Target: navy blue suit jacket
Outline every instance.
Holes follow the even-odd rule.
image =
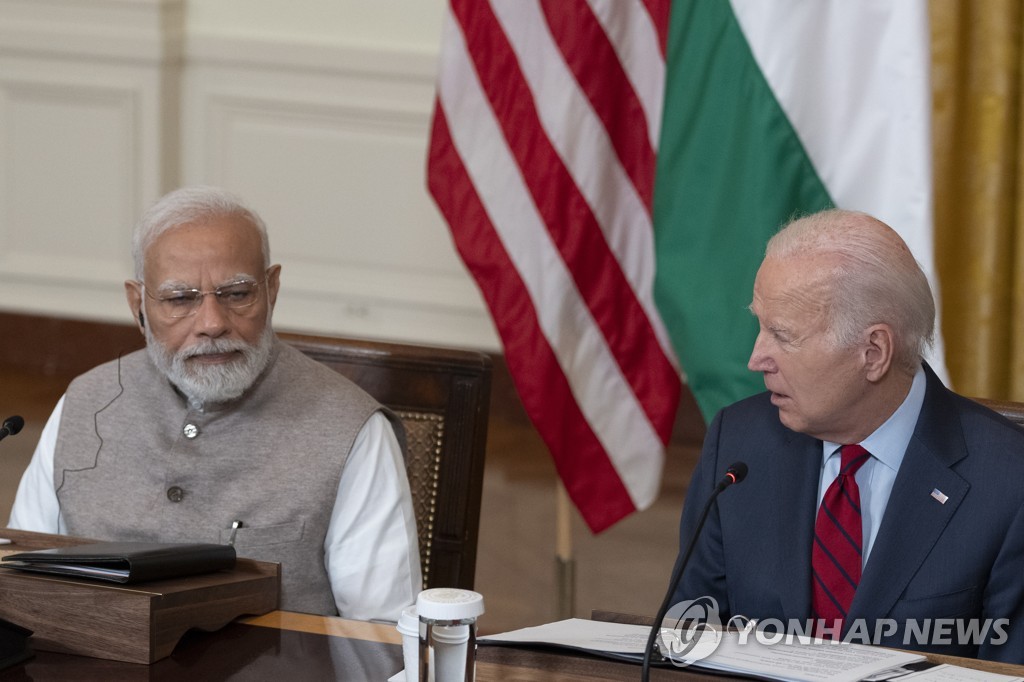
[[[1024,663],[1024,431],[995,413],[950,391],[926,366],[927,386],[922,411],[893,488],[872,550],[845,624],[847,631],[857,618],[874,643],[888,646]],[[807,621],[811,612],[811,550],[822,456],[822,441],[784,428],[766,392],[724,408],[710,426],[687,495],[680,528],[681,548],[689,543],[706,500],[731,463],[744,460],[750,469],[745,481],[723,492],[711,512],[673,601],[708,595],[717,599],[723,619],[741,614],[750,618]],[[993,621],[980,643],[962,642],[954,624],[939,624],[938,636],[919,634],[927,619],[1009,619],[999,629]],[[931,496],[935,488],[948,497],[944,505]],[[907,619],[915,619],[919,630],[904,630]],[[899,630],[886,634],[892,625],[879,619],[897,621]]]

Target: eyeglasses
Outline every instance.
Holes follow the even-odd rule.
[[[156,302],[161,312],[166,316],[172,318],[181,318],[196,314],[205,296],[212,294],[220,305],[226,308],[235,310],[250,307],[256,303],[260,286],[268,281],[266,277],[260,281],[244,279],[226,284],[209,291],[203,291],[196,289],[178,289],[162,291],[156,295],[150,294],[143,283],[143,288],[147,296]]]

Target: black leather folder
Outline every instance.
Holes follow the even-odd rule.
[[[218,544],[184,543],[103,542],[25,552],[3,556],[0,567],[43,573],[64,575],[123,583],[133,583],[179,577],[234,568],[236,556],[234,546]]]

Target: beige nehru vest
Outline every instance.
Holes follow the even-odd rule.
[[[104,540],[227,543],[233,521],[243,522],[234,542],[240,556],[282,563],[282,609],[323,614],[337,614],[324,564],[323,544],[344,463],[361,426],[381,406],[347,379],[278,341],[269,367],[247,394],[221,409],[194,411],[141,350],[93,369],[72,382],[66,395],[55,454],[54,480],[65,526],[61,532]]]

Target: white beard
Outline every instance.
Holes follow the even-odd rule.
[[[250,345],[241,340],[213,339],[201,342],[172,354],[152,333],[149,327],[145,327],[148,354],[155,365],[175,386],[184,393],[193,409],[202,410],[206,404],[225,402],[239,397],[252,386],[268,364],[275,337],[268,319],[267,324],[256,345]],[[200,363],[188,363],[189,359],[197,355],[232,352],[240,352],[240,358],[231,362],[208,365]]]

